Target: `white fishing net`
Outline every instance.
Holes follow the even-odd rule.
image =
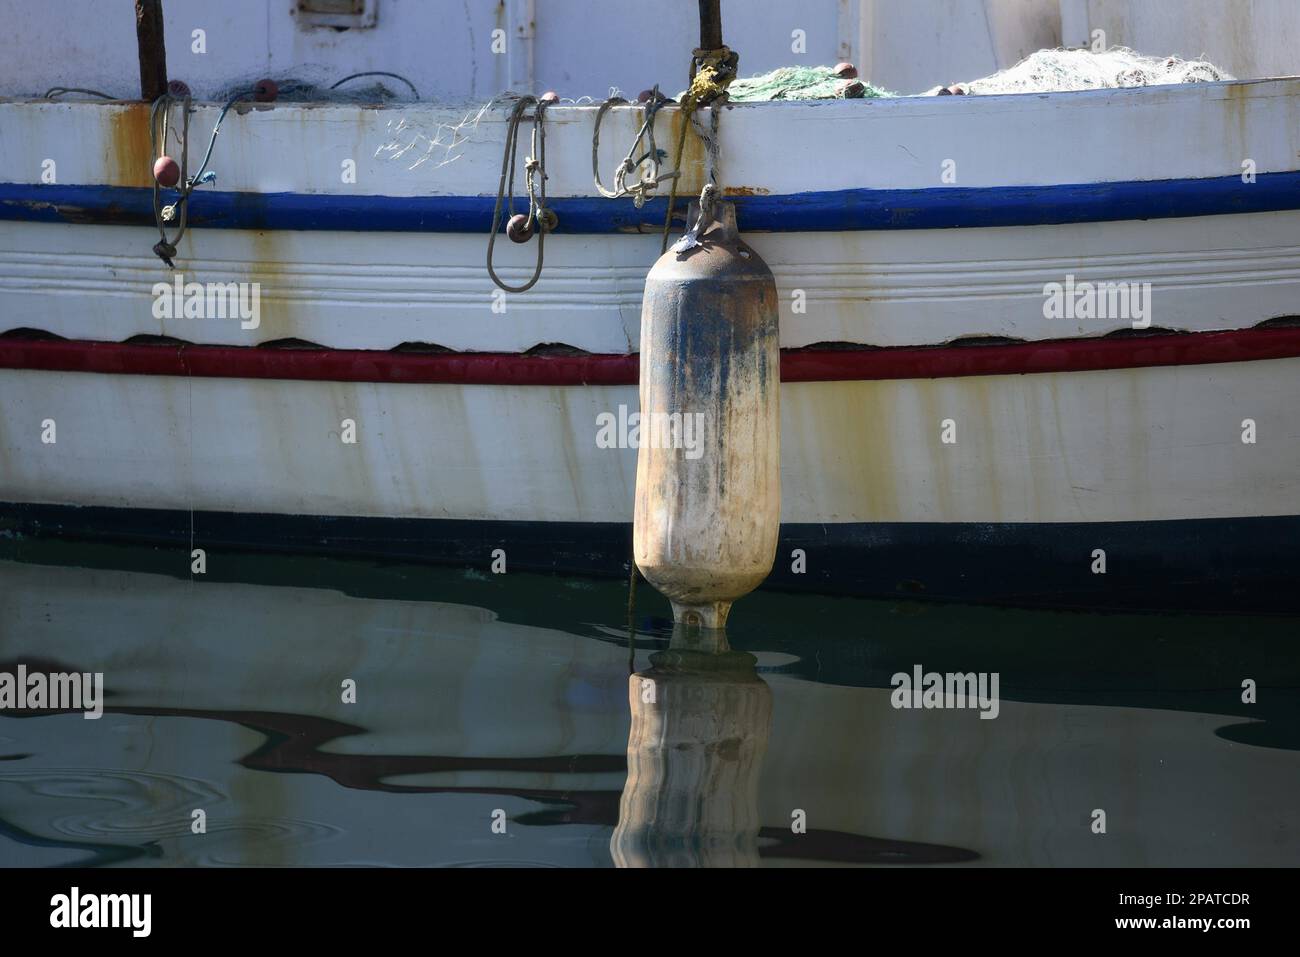
[[[957,84],[964,93],[979,95],[1059,92],[1233,80],[1232,76],[1207,61],[1142,55],[1127,48],[1117,47],[1098,53],[1087,50],[1040,50],[1007,69],[983,78]],[[925,95],[939,94],[945,87],[935,87]]]
[[[390,139],[376,149],[375,156],[405,163],[410,170],[428,164],[431,169],[438,169],[458,159],[462,154],[464,145],[470,141],[480,121],[498,102],[493,100],[476,107],[470,107],[457,121],[440,121],[421,114],[404,114],[388,121],[387,131]]]
[[[390,139],[378,147],[375,156],[407,163],[410,170],[427,164],[435,170],[457,160],[463,153],[463,147],[472,140],[481,120],[491,112],[498,111],[504,117],[515,104],[521,94],[507,91],[486,102],[462,104],[459,108],[465,112],[456,120],[439,120],[424,113],[404,113],[399,117],[389,120],[387,129]],[[588,105],[596,102],[589,95],[576,98],[560,97],[557,105]],[[611,88],[610,96],[618,96],[618,90]],[[452,109],[452,104],[443,103],[438,105]]]

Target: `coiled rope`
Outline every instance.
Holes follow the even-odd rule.
[[[544,260],[544,238],[556,225],[556,215],[546,207],[545,140],[544,115],[548,102],[527,94],[518,100],[508,121],[501,173],[487,250],[487,269],[495,285],[507,292],[520,293],[532,288],[540,278]],[[529,105],[534,107],[530,155],[525,158],[525,188],[530,202],[524,230],[535,230],[538,244],[535,268],[530,280],[521,286],[510,286],[497,275],[493,265],[495,240],[503,222],[503,203],[506,210],[506,221],[514,215],[514,184],[519,126]]]

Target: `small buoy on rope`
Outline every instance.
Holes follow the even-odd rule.
[[[163,155],[156,160],[153,169],[153,175],[158,184],[165,188],[174,187],[180,180],[181,172],[179,164],[171,157],[167,155]]]
[[[634,516],[634,558],[644,577],[671,601],[676,623],[689,627],[723,629],[732,603],[758,586],[773,567],[779,528],[780,490],[779,350],[777,292],[772,270],[738,235],[733,204],[714,201],[717,189],[709,183],[691,209],[692,229],[657,261],[647,276],[642,309],[640,359],[640,432]]]
[[[487,270],[495,285],[506,292],[521,293],[531,288],[539,279],[543,268],[545,235],[557,229],[558,217],[547,205],[546,188],[544,115],[547,107],[558,101],[558,95],[549,91],[541,97],[523,96],[518,99],[508,121],[501,173],[487,249]],[[508,236],[514,243],[525,243],[536,234],[538,240],[535,266],[531,278],[521,285],[513,286],[503,281],[494,270],[494,241],[504,219]],[[534,107],[530,155],[526,156],[524,183],[529,202],[528,213],[514,214],[513,176],[519,129],[529,106]]]
[[[859,74],[855,65],[849,62],[840,62],[835,67],[833,72],[838,77],[846,79],[854,79],[858,78]]]
[[[174,97],[187,97],[192,95],[189,87],[184,81],[178,80],[169,80],[167,90],[170,95]]]
[[[253,88],[253,97],[256,102],[273,102],[277,99],[279,92],[279,85],[273,80],[268,78],[264,78],[257,81]]]
[[[527,214],[519,213],[510,217],[506,229],[507,236],[512,241],[519,244],[526,243],[534,234],[532,222]]]

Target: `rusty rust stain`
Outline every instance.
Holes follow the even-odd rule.
[[[111,185],[145,187],[151,186],[153,159],[149,131],[149,117],[150,105],[146,103],[128,103],[110,107],[106,115],[108,140],[106,160],[108,181]]]
[[[727,196],[736,196],[745,197],[750,196],[769,195],[771,190],[760,187],[737,186],[729,186],[724,188],[723,193]]]
[[[680,167],[682,174],[678,182],[678,196],[698,194],[705,180],[705,160],[703,143],[694,128],[688,130],[683,146]],[[669,117],[671,133],[666,146],[668,153],[667,161],[670,166],[674,158],[683,122],[687,122],[680,110],[665,110],[665,114]]]

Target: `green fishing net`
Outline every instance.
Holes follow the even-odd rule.
[[[890,97],[896,95],[861,80],[846,79],[836,74],[833,67],[819,66],[815,67],[785,67],[752,77],[735,79],[727,89],[731,102],[755,102],[779,100],[807,100],[845,98],[873,98]]]

